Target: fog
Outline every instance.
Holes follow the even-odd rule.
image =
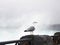
[[[24,30],[33,25],[34,27],[35,25],[36,31],[35,29],[34,34],[45,35],[45,34],[48,35],[52,35],[58,30],[51,30],[47,29],[49,25],[56,24],[60,24],[60,0],[0,0],[0,41],[10,40],[17,39],[18,39],[22,36],[27,34],[28,33],[24,33]],[[33,24],[33,21],[34,23],[35,21],[39,23]]]

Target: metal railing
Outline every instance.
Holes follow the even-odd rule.
[[[24,41],[31,41],[31,38],[26,38],[24,39],[16,40],[8,41],[0,42],[0,45],[11,44],[12,43],[16,43]]]

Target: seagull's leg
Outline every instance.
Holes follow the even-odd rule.
[[[33,35],[33,31],[29,33],[31,34],[29,35]]]

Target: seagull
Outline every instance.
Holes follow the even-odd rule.
[[[36,27],[32,26],[30,27],[26,30],[23,32],[32,32],[36,29],[34,28]]]
[[[31,35],[33,35],[33,30],[34,32],[35,28],[36,27],[32,26],[30,27],[26,30],[23,32],[30,32]]]

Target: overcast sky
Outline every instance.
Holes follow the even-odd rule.
[[[45,31],[47,30],[42,31],[40,28],[44,26],[44,27],[51,24],[60,24],[60,0],[0,0],[0,41],[10,40],[14,39],[18,39],[23,35],[28,34],[26,33],[22,32],[30,26],[34,25],[36,27],[35,34],[47,34],[52,35],[55,34],[53,33],[57,31],[52,31],[49,30]],[[37,24],[33,24],[34,21],[39,22]],[[48,32],[49,31],[51,32]]]

